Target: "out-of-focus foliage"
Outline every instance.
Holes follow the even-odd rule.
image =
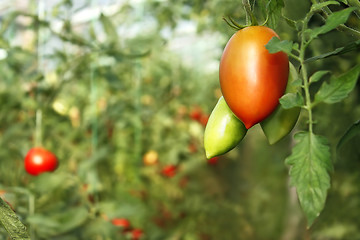
[[[220,96],[217,66],[223,47],[233,32],[221,18],[229,16],[245,24],[245,14],[241,1],[208,0],[204,1],[125,1],[120,3],[108,2],[67,1],[40,1],[43,5],[39,5],[33,0],[19,7],[10,1],[2,3],[0,30],[0,105],[0,196],[8,201],[21,219],[27,226],[33,239],[128,239],[121,229],[111,224],[112,218],[128,218],[133,227],[144,229],[144,239],[228,240],[303,239],[310,236],[314,239],[360,239],[360,224],[357,214],[360,210],[360,188],[359,135],[344,145],[334,161],[333,180],[325,210],[308,231],[293,190],[288,187],[287,170],[283,160],[289,155],[292,143],[289,137],[270,147],[258,125],[252,128],[236,149],[219,158],[216,164],[207,163],[202,145],[203,123]],[[329,138],[334,147],[349,126],[360,118],[359,87],[343,102],[318,108],[316,113],[319,123],[316,127],[317,131]],[[56,171],[35,177],[28,175],[23,168],[23,160],[26,153],[34,144],[36,112],[42,110],[42,144],[58,156],[60,164]],[[331,32],[325,37],[313,42],[310,55],[316,56],[357,39],[342,32]],[[340,73],[360,60],[355,52],[309,64],[311,71],[331,69]],[[292,19],[301,19],[309,9],[310,1],[285,0],[284,14]],[[298,34],[279,18],[276,30],[283,39],[291,40]],[[143,156],[150,150],[157,151],[159,159],[157,164],[149,166],[143,163]],[[170,179],[161,174],[162,167],[172,164],[178,166],[176,175]],[[200,108],[204,119],[195,121],[191,116],[194,110]],[[349,21],[358,29],[360,20],[353,14]],[[7,233],[0,227],[0,239],[7,239]],[[322,18],[316,17],[311,24],[319,24]],[[306,124],[300,120],[296,128],[301,129]],[[258,14],[262,12],[257,2]]]

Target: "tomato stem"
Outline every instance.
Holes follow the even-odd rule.
[[[247,25],[250,25],[254,26],[258,25],[257,19],[256,18],[252,11],[250,1],[248,0],[243,0],[242,3],[243,3],[246,14],[246,21]]]
[[[305,95],[305,108],[308,112],[308,118],[309,132],[313,134],[313,124],[312,109],[312,105],[309,87],[310,86],[309,81],[307,70],[305,62],[305,53],[306,49],[309,44],[309,42],[306,38],[304,33],[307,28],[308,22],[312,15],[313,14],[308,14],[305,18],[303,22],[301,36],[301,42],[299,58],[301,66],[301,70]]]
[[[35,146],[42,146],[42,111],[41,109],[37,109],[36,113],[35,128]]]

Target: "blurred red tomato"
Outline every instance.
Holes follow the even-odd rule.
[[[130,223],[127,219],[123,218],[113,218],[111,221],[111,222],[114,226],[121,227],[125,229],[129,228],[130,227]]]
[[[209,164],[212,165],[216,165],[218,163],[219,157],[214,157],[207,160],[208,165]]]
[[[195,108],[194,106],[190,112],[190,118],[196,121],[200,121],[201,117],[203,113],[201,108],[197,106],[195,106]]]
[[[30,174],[35,176],[40,174],[44,172],[52,172],[56,169],[58,165],[58,161],[56,156],[51,152],[43,148],[39,147],[35,147],[35,148],[30,149],[26,156],[25,155],[24,167],[25,165],[25,170]]]
[[[132,239],[132,240],[136,240],[140,239],[143,235],[144,233],[142,229],[134,229],[131,231]]]
[[[205,114],[203,114],[200,118],[199,120],[200,124],[204,127],[206,127],[207,123],[209,119],[209,115]]]
[[[173,165],[168,165],[164,167],[161,172],[162,172],[162,173],[165,177],[169,177],[170,178],[176,175],[177,171],[177,166]]]

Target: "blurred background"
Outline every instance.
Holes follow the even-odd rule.
[[[131,230],[142,230],[141,239],[157,240],[285,240],[308,239],[329,240],[360,239],[360,135],[355,137],[332,155],[335,168],[332,174],[332,184],[325,208],[312,227],[308,229],[294,189],[289,187],[288,168],[284,163],[294,143],[291,136],[270,147],[259,126],[252,127],[242,142],[232,151],[218,158],[207,160],[203,148],[203,133],[208,117],[221,94],[218,79],[218,65],[225,44],[234,32],[221,18],[230,16],[240,23],[245,23],[245,14],[241,1],[205,0],[125,0],[121,1],[105,0],[20,0],[14,1],[0,0],[0,196],[8,202],[28,228],[32,239],[95,239],[139,239]],[[359,83],[349,97],[339,104],[322,105],[315,109],[316,133],[328,137],[333,150],[350,125],[360,119]],[[24,158],[29,149],[35,146],[35,134],[41,129],[42,145],[59,157],[59,168],[53,172],[31,177],[24,169]],[[360,62],[359,51],[309,64],[310,73],[320,70],[329,70],[338,75]],[[358,39],[345,33],[335,31],[313,42],[308,53],[311,57],[331,50]],[[310,1],[285,0],[284,15],[295,20],[301,19],[309,9]],[[298,33],[288,26],[284,20],[279,20],[275,29],[282,39],[296,41]],[[306,120],[302,114],[293,132],[306,129]],[[348,22],[354,28],[360,28],[359,18],[354,14]],[[126,219],[132,226],[127,229],[117,223],[119,219]],[[41,125],[36,128],[36,112],[42,113]],[[261,21],[265,15],[258,7],[259,1],[254,5]],[[0,227],[0,239],[9,239],[4,229]],[[321,19],[316,17],[310,22],[315,26],[321,24]]]

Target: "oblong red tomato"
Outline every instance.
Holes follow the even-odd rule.
[[[224,50],[220,63],[219,73],[221,90],[225,100],[232,111],[244,124],[247,129],[260,122],[272,113],[279,103],[279,99],[284,93],[287,83],[289,71],[289,64],[287,55],[282,52],[272,54],[264,47],[272,37],[279,37],[271,28],[263,26],[250,26],[238,31],[230,38]]]

